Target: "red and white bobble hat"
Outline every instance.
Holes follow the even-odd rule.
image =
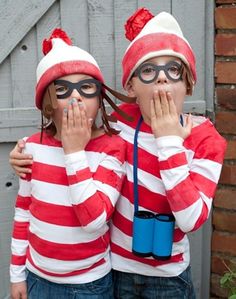
[[[134,71],[145,61],[154,57],[161,56],[174,56],[180,58],[190,70],[195,84],[197,78],[196,74],[195,57],[194,53],[188,42],[184,37],[180,27],[175,18],[170,14],[166,12],[162,12],[155,16],[154,16],[145,8],[140,8],[128,19],[125,25],[126,36],[131,42],[126,51],[122,60],[123,72],[122,83],[124,88],[125,88]]]
[[[70,39],[64,31],[58,28],[56,28],[52,33],[49,39],[44,39],[42,46],[42,50],[45,55],[39,63],[36,72],[37,81],[36,90],[36,104],[37,108],[42,109],[42,102],[44,94],[46,89],[50,84],[52,82],[60,77],[76,73],[89,75],[103,83],[104,83],[104,79],[100,69],[97,63],[91,54],[80,48],[72,45],[72,43]]]

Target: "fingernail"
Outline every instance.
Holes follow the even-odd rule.
[[[67,108],[63,108],[65,109],[63,110],[66,115],[68,111]]]

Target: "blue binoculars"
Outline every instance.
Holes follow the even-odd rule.
[[[172,250],[173,238],[174,233],[175,219],[172,214],[155,214],[151,212],[147,211],[138,211],[134,213],[133,230],[133,238],[132,251],[135,255],[143,257],[147,257],[152,256],[158,260],[165,260],[170,259]]]

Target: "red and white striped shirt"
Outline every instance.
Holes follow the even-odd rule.
[[[115,127],[121,131],[121,137],[127,142],[126,169],[127,176],[124,182],[121,193],[122,195],[117,204],[111,228],[111,234],[112,268],[123,272],[136,273],[149,276],[169,277],[178,275],[186,269],[190,262],[189,243],[186,233],[196,230],[203,225],[209,215],[214,195],[221,171],[226,144],[225,140],[220,136],[210,121],[203,117],[192,117],[195,124],[190,136],[184,140],[177,136],[168,136],[155,139],[150,127],[143,122],[138,135],[138,177],[139,209],[151,211],[155,213],[173,213],[176,221],[175,225],[174,240],[171,259],[166,261],[159,261],[151,257],[145,258],[135,256],[132,252],[132,231],[134,208],[133,175],[133,148],[134,134],[140,115],[139,107],[135,104],[124,104],[120,108],[134,117],[134,122],[130,123],[120,118],[118,114],[115,114],[119,121]]]
[[[120,193],[121,186],[124,178],[125,142],[118,136],[111,136],[103,135],[90,141],[85,150],[71,154],[65,155],[60,142],[51,136],[44,135],[42,145],[40,141],[40,132],[27,139],[25,151],[33,156],[32,174],[25,179],[20,179],[20,186],[16,202],[13,236],[12,241],[12,259],[10,268],[11,282],[19,282],[26,279],[25,268],[50,281],[58,283],[84,283],[96,280],[104,276],[111,270],[110,253],[110,238],[108,222],[114,210],[115,205]]]

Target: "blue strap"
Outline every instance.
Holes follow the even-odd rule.
[[[134,200],[134,212],[137,212],[138,210],[138,174],[137,170],[138,166],[138,134],[143,120],[142,116],[141,116],[138,122],[135,130],[134,141],[133,161],[133,182]],[[181,113],[180,118],[180,122],[183,127],[183,117]]]
[[[133,178],[134,184],[133,182],[134,190],[134,207],[136,213],[138,210],[138,175],[137,171],[138,163],[138,135],[141,124],[143,120],[142,116],[141,116],[136,127],[134,138],[134,143],[133,160]]]

